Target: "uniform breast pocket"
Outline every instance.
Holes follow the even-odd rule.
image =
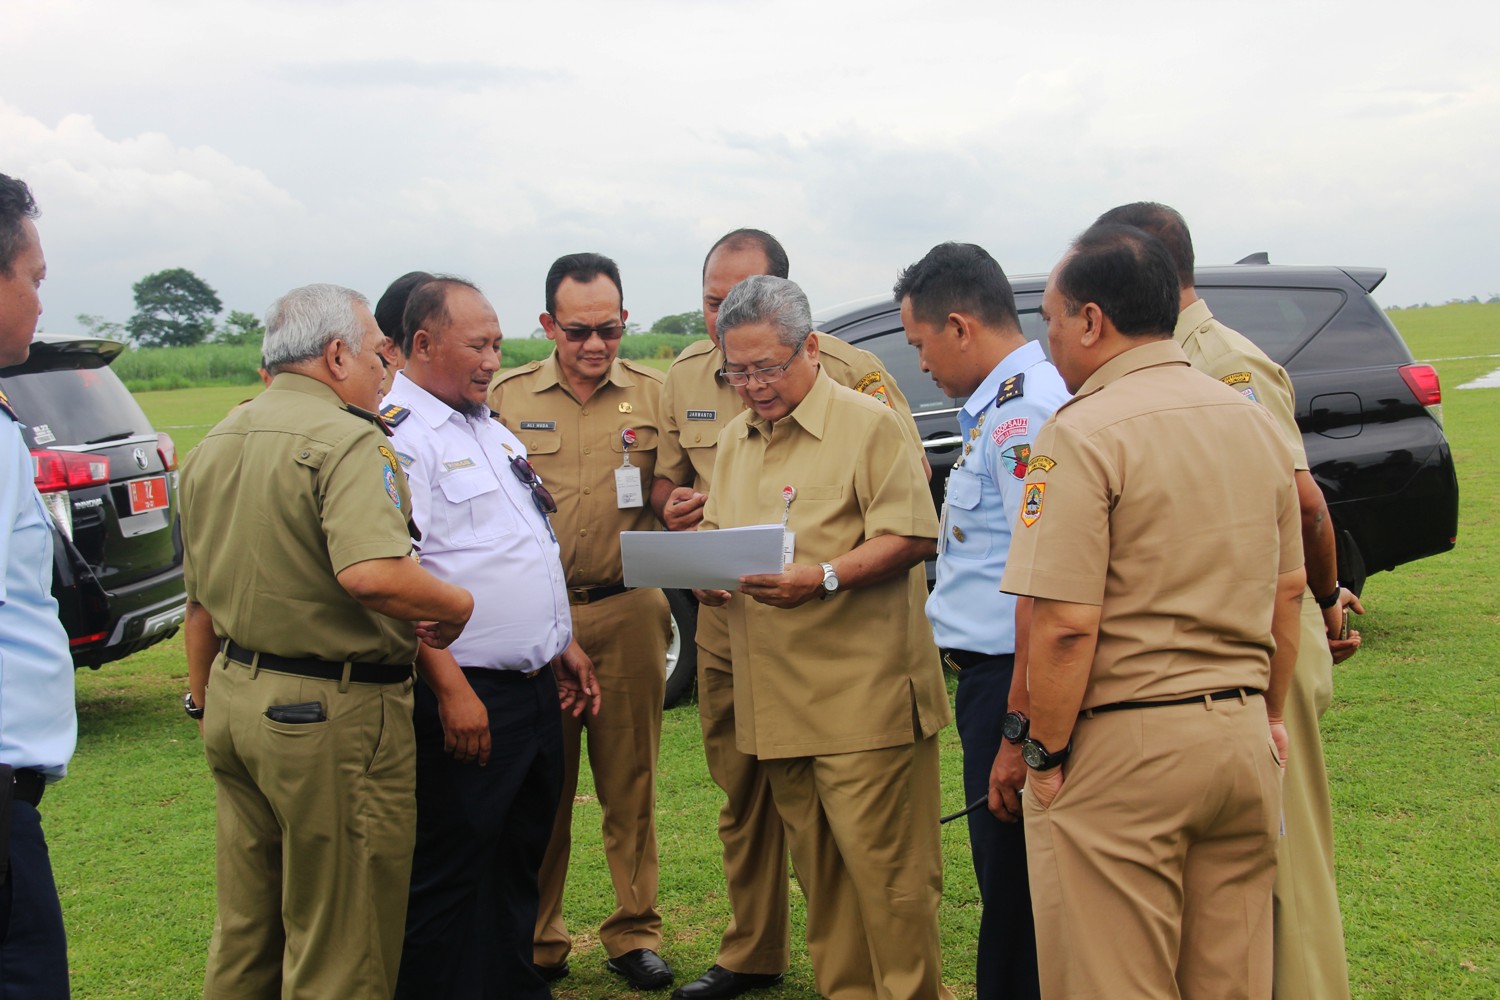
[[[562,446],[562,435],[557,432],[530,432],[524,431],[517,434],[526,450],[529,458],[556,454]]]
[[[658,431],[653,427],[628,427],[635,433],[635,442],[628,448],[631,458],[631,464],[645,470],[647,476],[651,475],[654,469],[658,444]],[[623,454],[626,450],[622,433],[627,425],[622,427],[613,434],[610,443],[611,451],[615,453],[619,462],[623,465]]]
[[[965,511],[972,511],[979,505],[982,493],[982,485],[977,476],[960,469],[951,472],[948,480],[946,498],[950,507]]]
[[[438,484],[444,498],[443,513],[448,529],[448,535],[453,544],[458,545],[499,537],[508,522],[505,499],[500,492],[500,484],[488,468],[476,466],[447,472]]]

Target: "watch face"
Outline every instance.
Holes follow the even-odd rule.
[[[1038,742],[1028,740],[1022,744],[1022,753],[1023,759],[1028,766],[1034,769],[1041,769],[1045,761],[1045,753]]]
[[[1004,717],[1002,724],[1002,736],[1011,743],[1019,743],[1027,734],[1029,727],[1029,720],[1022,714],[1015,712],[1008,712]]]

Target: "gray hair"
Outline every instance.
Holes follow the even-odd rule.
[[[266,313],[262,360],[268,371],[276,372],[290,365],[316,357],[335,339],[341,340],[356,356],[361,352],[366,332],[365,324],[356,307],[369,307],[368,299],[357,291],[332,284],[313,284],[292,290],[275,301]]]
[[[721,305],[717,321],[720,343],[733,328],[750,324],[769,324],[776,328],[780,344],[796,349],[801,347],[812,327],[809,302],[800,287],[791,280],[768,275],[755,275],[747,278],[734,286]]]

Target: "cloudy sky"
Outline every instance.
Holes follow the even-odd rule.
[[[561,253],[597,249],[619,260],[634,321],[697,307],[702,254],[723,231],[748,224],[777,233],[815,307],[886,292],[899,269],[945,238],[982,243],[1015,275],[1048,270],[1073,235],[1109,206],[1138,199],[1164,200],[1186,214],[1203,263],[1225,263],[1264,249],[1274,262],[1386,266],[1391,274],[1375,296],[1389,306],[1500,292],[1500,14],[1494,6],[1448,2],[1052,2],[636,0],[632,2],[474,3],[0,0],[0,170],[33,184],[50,268],[43,328],[66,332],[78,312],[128,319],[133,281],[157,269],[187,266],[217,288],[226,306],[260,313],[282,290],[313,281],[337,281],[376,297],[393,277],[416,267],[466,275],[486,288],[508,336],[526,336],[536,324],[546,267]]]

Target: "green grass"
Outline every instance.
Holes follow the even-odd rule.
[[[1492,358],[1436,362],[1446,391],[1445,418],[1463,492],[1458,549],[1368,580],[1362,653],[1336,669],[1335,702],[1323,725],[1334,802],[1338,874],[1354,994],[1358,998],[1480,998],[1500,995],[1500,683],[1493,665],[1500,652],[1500,616],[1492,584],[1500,546],[1500,389],[1456,391],[1456,385],[1500,367]],[[68,780],[50,791],[43,809],[68,924],[75,999],[197,997],[213,915],[213,791],[195,729],[179,709],[186,674],[179,640],[79,677],[80,746]],[[706,774],[694,705],[666,712],[662,744],[659,821],[664,954],[685,980],[708,968],[727,917],[715,828],[719,794]],[[576,940],[571,976],[556,985],[560,1000],[631,996],[608,972],[594,933],[612,904],[600,843],[598,807],[585,768],[575,818],[574,868],[565,905]],[[946,891],[941,914],[946,979],[958,997],[973,996],[972,975],[979,906],[962,822],[944,828]],[[1500,307],[1452,306],[1393,313],[1419,360],[1500,352]],[[172,433],[183,453],[247,391],[242,386],[140,395],[153,422]],[[786,985],[767,997],[815,998],[810,967],[800,944],[802,909],[794,887],[794,965]],[[957,733],[943,732],[943,802],[950,811],[961,803]]]

